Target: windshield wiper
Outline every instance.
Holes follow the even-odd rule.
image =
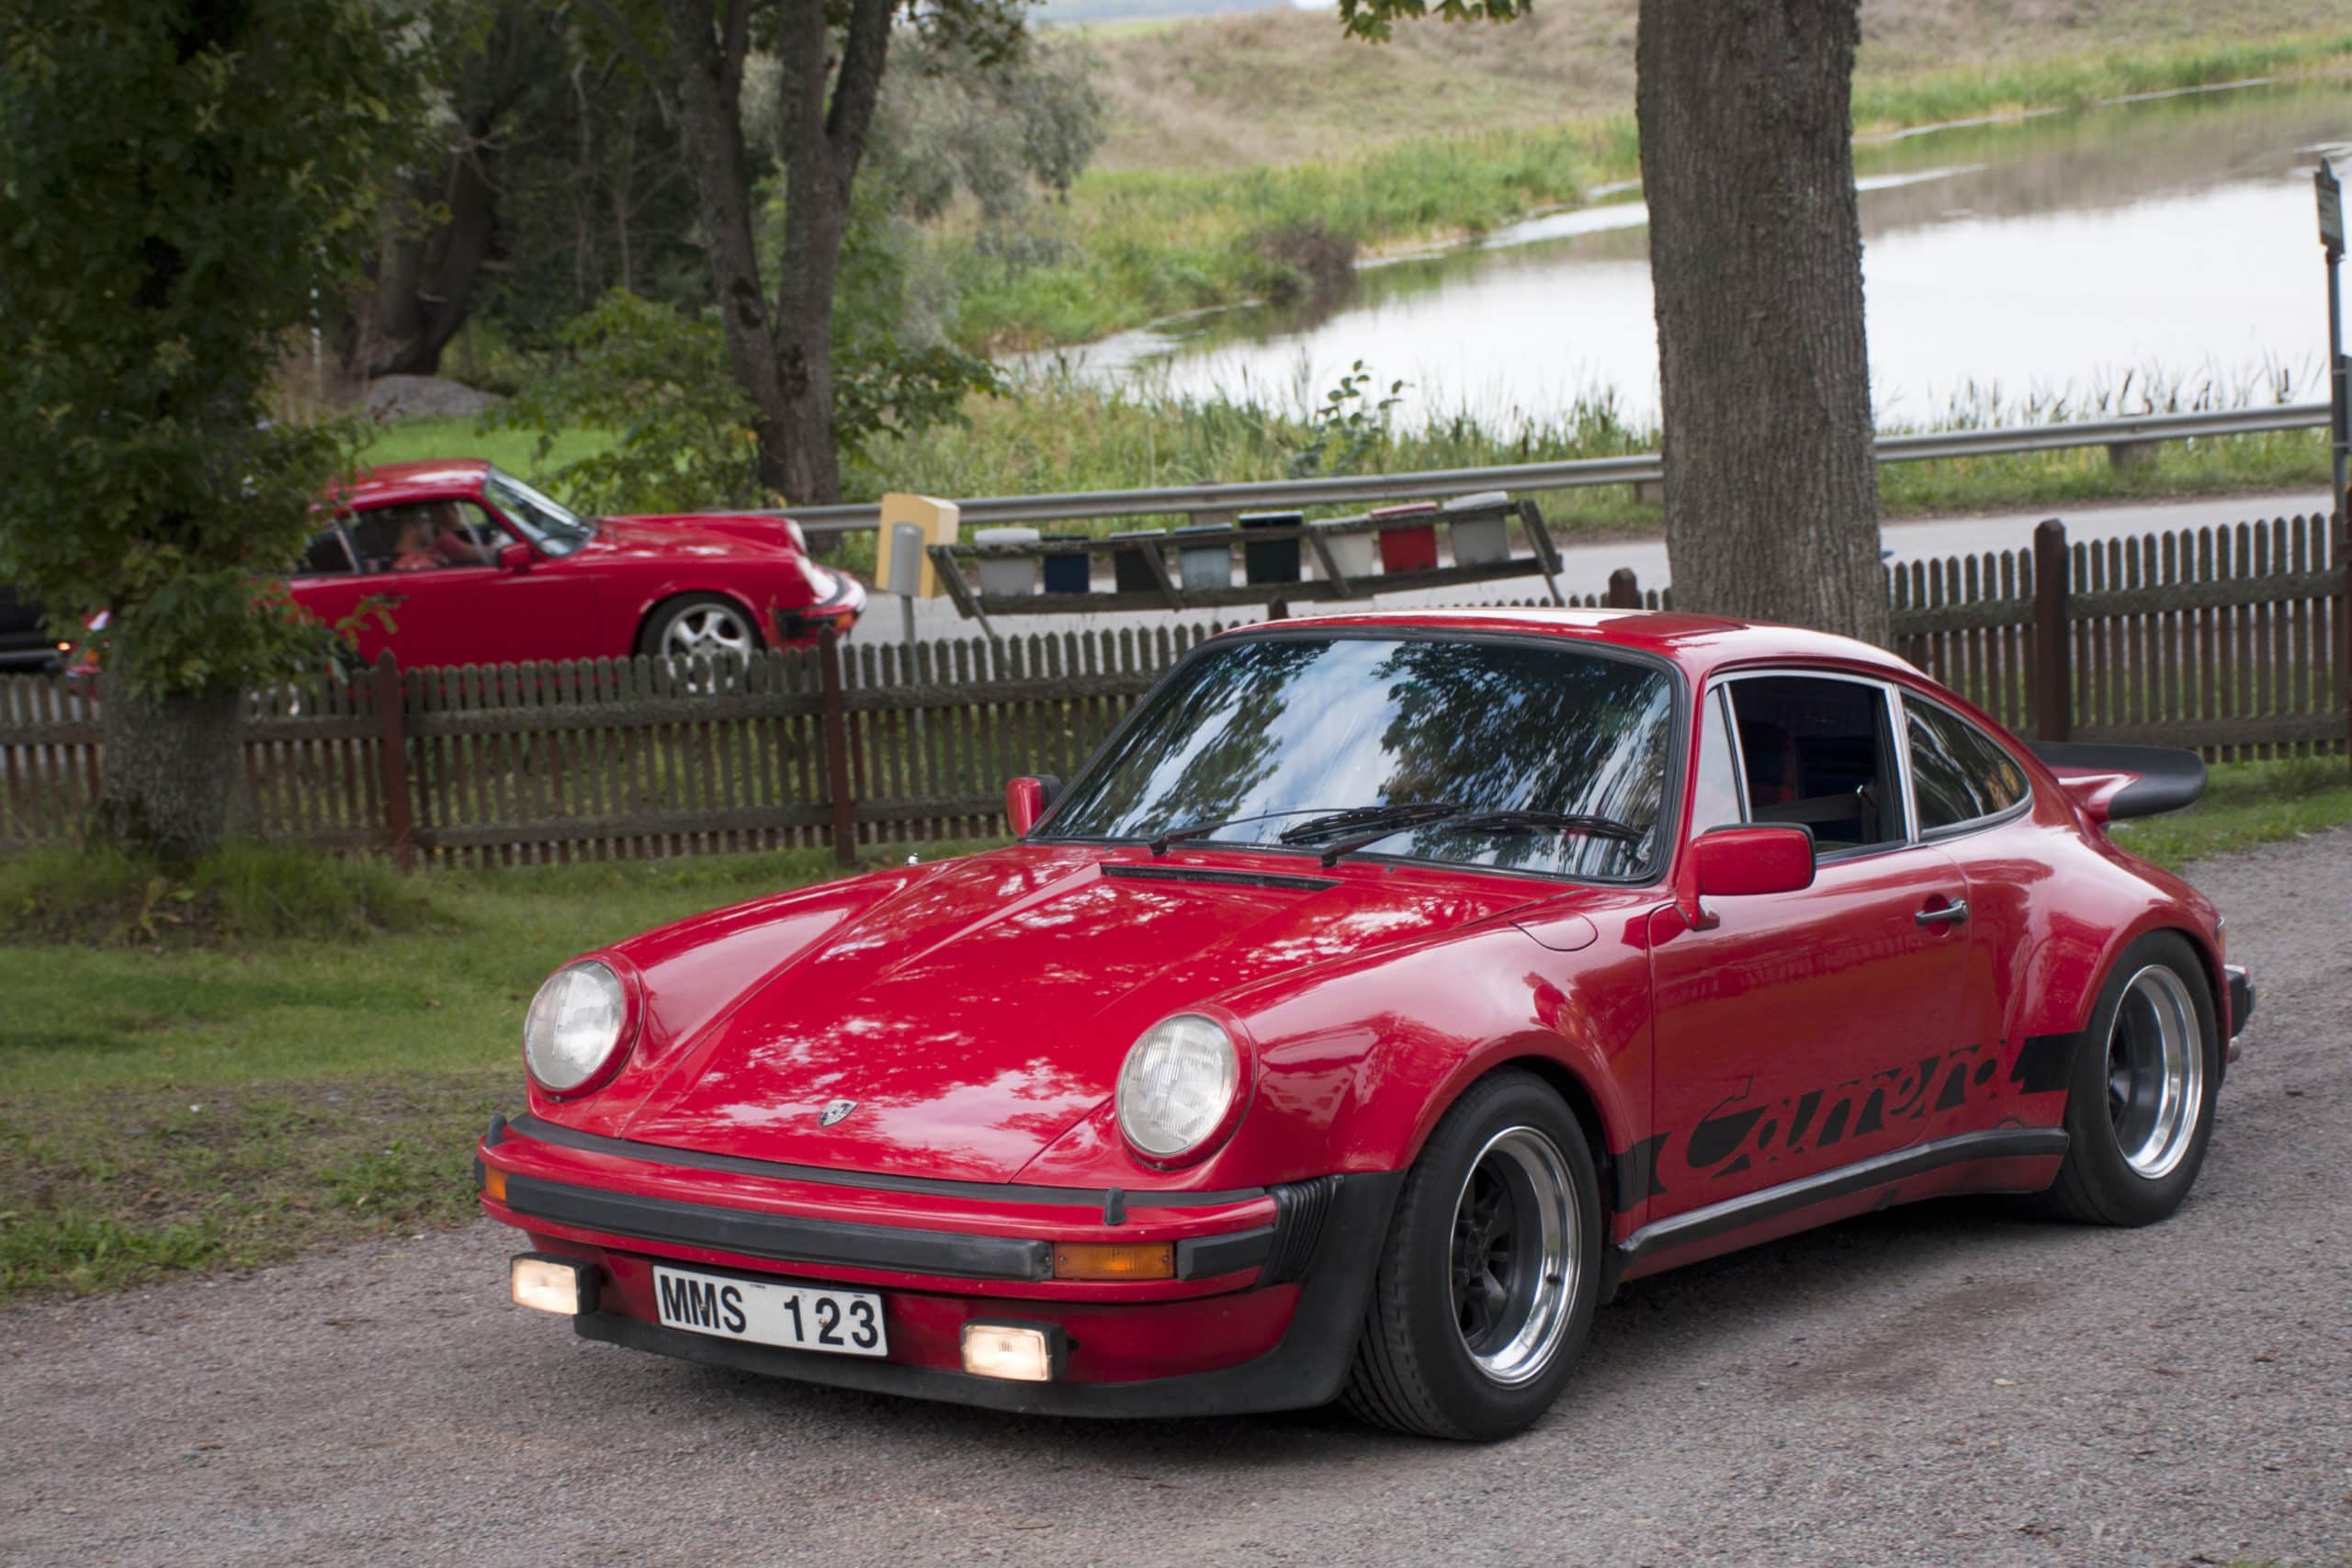
[[[1446,829],[1479,832],[1507,832],[1553,829],[1633,842],[1646,837],[1646,830],[1610,818],[1590,814],[1524,809],[1508,809],[1464,815],[1437,816],[1374,828],[1327,846],[1320,858],[1324,867],[1335,865],[1339,859],[1411,827],[1440,822]]]
[[[1196,819],[1162,831],[1147,840],[1147,846],[1155,857],[1164,855],[1169,845],[1203,836],[1227,827],[1288,817],[1302,816],[1329,817],[1343,815],[1320,807],[1285,809],[1252,815]],[[1385,811],[1387,807],[1368,807],[1353,809]]]
[[[1378,827],[1390,833],[1419,822],[1454,816],[1466,808],[1445,802],[1419,802],[1362,807],[1329,812],[1283,829],[1277,837],[1280,842],[1290,844],[1308,842],[1338,832]]]

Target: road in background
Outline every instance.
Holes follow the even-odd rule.
[[[2086,541],[2323,513],[2328,505],[2324,487],[2301,491],[2162,502],[2088,503],[2024,512],[1888,523],[1881,532],[1896,562],[2026,547],[2039,521],[2055,515],[2066,521],[2070,538]],[[1583,596],[1603,593],[1614,570],[1630,567],[1645,589],[1669,581],[1663,536],[1562,546],[1562,592]],[[1153,628],[1183,623],[1253,621],[1261,617],[1252,606],[1207,612],[998,616],[991,623],[1003,637],[1119,627]],[[1301,603],[1296,613],[1508,602],[1542,597],[1542,578],[1530,578],[1327,604]],[[879,592],[849,640],[856,645],[902,642],[906,634],[901,601]],[[915,623],[919,639],[978,636],[978,624],[962,618],[947,600],[917,603]]]
[[[631,1564],[2150,1564],[2344,1561],[2352,1530],[2352,1119],[2344,1115],[2352,1063],[2352,831],[2205,863],[2195,878],[2227,913],[2233,959],[2250,964],[2262,994],[2197,1188],[2172,1220],[2138,1231],[2036,1224],[1958,1201],[1894,1210],[1628,1285],[1606,1309],[1563,1400],[1532,1432],[1489,1449],[1402,1438],[1330,1414],[1126,1424],[1026,1418],[763,1380],[577,1340],[564,1323],[507,1303],[503,1264],[521,1238],[496,1224],[322,1253],[266,1271],[0,1313],[0,1562],[27,1568],[103,1563]]]

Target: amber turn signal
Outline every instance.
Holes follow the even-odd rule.
[[[494,1167],[485,1167],[481,1191],[490,1198],[502,1203],[506,1201],[507,1174],[503,1170]]]
[[[1174,1278],[1173,1244],[1109,1244],[1059,1243],[1053,1249],[1053,1274],[1057,1280],[1167,1280]]]

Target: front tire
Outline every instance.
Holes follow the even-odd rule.
[[[718,593],[687,593],[659,604],[641,626],[638,646],[639,654],[673,660],[684,667],[699,658],[716,668],[722,662],[745,662],[763,645],[756,622],[739,604]]]
[[[1478,1081],[1446,1112],[1408,1173],[1376,1270],[1344,1403],[1362,1419],[1431,1438],[1487,1441],[1515,1435],[1533,1423],[1555,1402],[1589,1333],[1598,1301],[1603,1233],[1593,1156],[1579,1124],[1558,1095],[1533,1075],[1510,1068]]]
[[[2159,931],[2132,943],[2109,973],[2088,1026],[2077,1041],[2069,1083],[2065,1125],[2071,1139],[2056,1181],[2033,1205],[2044,1215],[2079,1223],[2136,1227],[2161,1220],[2175,1212],[2196,1179],[2208,1146],[2222,1068],[2220,1033],[2210,987],[2193,948],[2178,934]]]

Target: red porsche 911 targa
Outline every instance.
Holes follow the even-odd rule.
[[[828,624],[845,632],[865,608],[865,591],[854,578],[810,558],[798,527],[775,516],[705,514],[582,518],[532,487],[481,460],[392,464],[367,471],[336,491],[289,581],[290,597],[322,621],[352,626],[359,656],[371,660],[388,648],[403,665],[464,665],[653,655],[684,659],[742,656],[762,648],[808,643]]]
[[[1301,1407],[1333,1400],[1405,1431],[1480,1440],[1521,1430],[1556,1397],[1599,1306],[1621,1281],[1900,1201],[1994,1191],[2075,1221],[2135,1226],[2170,1214],[2199,1174],[2232,1041],[2254,1002],[2207,898],[2109,841],[2107,821],[2193,800],[2204,779],[2195,756],[2158,750],[2026,745],[1899,659],[1832,636],[1664,613],[1487,612],[1340,615],[1226,633],[1182,660],[1068,785],[1017,779],[1007,797],[1019,842],[970,858],[893,869],[717,911],[584,954],[547,981],[524,1024],[528,1112],[494,1122],[479,1148],[484,1209],[528,1235],[510,1288],[591,1339],[819,1382],[1054,1414],[1150,1416]]]

